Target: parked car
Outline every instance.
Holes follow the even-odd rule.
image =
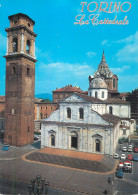
[[[138,153],[138,147],[134,147],[133,151],[136,153]]]
[[[119,154],[115,154],[113,157],[113,158],[118,159],[119,158]]]
[[[4,144],[4,147],[10,147],[10,145],[6,144]]]
[[[130,161],[125,161],[124,163],[124,167],[125,166],[131,167],[130,166],[132,167],[132,162]]]
[[[118,166],[122,168],[124,165],[124,163],[123,162],[119,162],[119,165]]]
[[[123,178],[123,170],[122,169],[118,169],[116,172],[116,176],[119,178]]]
[[[127,172],[132,173],[132,162],[130,161],[125,161],[124,164],[123,171]]]
[[[132,155],[128,155],[127,158],[127,159],[132,161],[133,159]]]
[[[127,147],[129,147],[133,148],[133,145],[131,144]]]
[[[132,167],[124,166],[123,169],[124,172],[127,172],[132,173]]]
[[[41,135],[38,135],[38,139],[41,139]]]
[[[133,158],[133,162],[134,161],[138,162],[138,156],[134,156]]]
[[[120,158],[121,160],[125,159],[124,160],[126,159],[126,155],[124,154],[122,154]]]
[[[9,150],[9,147],[4,146],[2,149],[2,150],[7,151]]]
[[[133,148],[132,147],[128,147],[128,152],[133,152]]]
[[[126,152],[127,150],[126,146],[125,148],[124,146],[122,149],[123,152]]]
[[[34,140],[38,140],[39,139],[38,135],[34,134]]]

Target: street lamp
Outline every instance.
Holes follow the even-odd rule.
[[[40,175],[39,175],[35,177],[37,178],[36,179],[32,179],[31,182],[32,183],[28,185],[29,194],[32,195],[30,194],[38,195],[43,194],[47,194],[48,190],[49,182],[45,181],[45,180],[43,177],[42,179]]]

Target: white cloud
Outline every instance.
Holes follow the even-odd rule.
[[[117,60],[120,62],[136,62],[137,64],[138,60],[138,30],[135,34],[128,37],[119,41],[121,44],[122,42],[126,44],[122,49],[120,49],[116,55],[117,56]]]
[[[106,45],[108,41],[109,40],[103,40],[101,43],[101,45]]]
[[[108,40],[103,40],[101,43],[102,46],[110,46],[111,44],[110,45]]]
[[[42,63],[39,65],[39,69],[42,71],[46,71],[50,72],[51,70],[51,72],[56,71],[59,75],[60,73],[65,74],[63,73],[79,76],[81,75],[82,77],[82,75],[87,76],[93,72],[93,70],[91,66],[86,64],[81,65],[79,64],[74,64],[59,62],[55,62],[57,63],[52,63],[46,64]]]
[[[96,55],[96,53],[92,51],[90,51],[86,53],[87,56],[91,58],[91,57]]]
[[[111,68],[111,71],[113,71],[113,73],[119,73],[123,72],[131,67],[129,66],[124,66],[121,68]]]

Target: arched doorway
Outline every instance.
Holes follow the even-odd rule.
[[[77,132],[73,131],[72,131],[70,135],[71,139],[71,148],[78,149],[78,136]]]
[[[51,130],[47,133],[49,133],[49,142],[48,146],[51,147],[55,147],[56,145],[56,132],[53,130]]]
[[[51,146],[55,146],[55,137],[52,133],[51,138]]]
[[[101,153],[103,153],[103,149],[102,145],[103,141],[102,143],[103,137],[99,134],[94,134],[92,137],[92,141],[93,145],[92,143],[93,149],[92,147],[92,152]]]
[[[101,152],[101,141],[98,139],[96,139],[95,142],[95,148],[96,152]]]

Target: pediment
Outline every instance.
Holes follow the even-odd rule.
[[[72,96],[65,98],[67,99],[62,100],[62,102],[88,102],[79,96],[75,94],[72,95]]]
[[[100,138],[98,139],[102,138],[102,136],[98,134],[96,134],[91,137]]]

